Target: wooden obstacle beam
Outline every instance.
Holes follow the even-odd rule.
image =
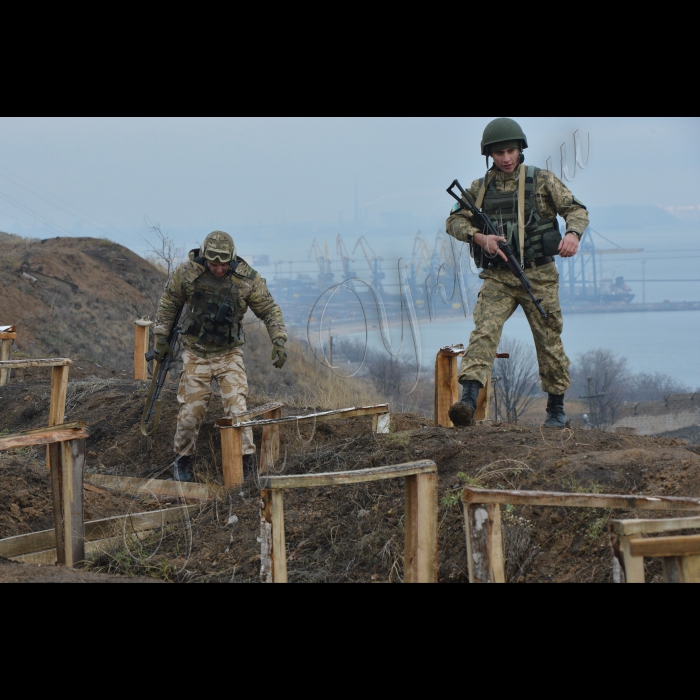
[[[501,527],[500,504],[537,506],[668,511],[700,511],[700,498],[638,496],[607,494],[581,494],[529,491],[517,491],[465,488],[462,497],[465,520],[470,583],[505,583],[505,571]]]
[[[110,541],[115,541],[122,536],[157,529],[179,519],[198,509],[198,505],[190,505],[155,511],[124,515],[86,522],[84,528],[84,538],[87,543],[93,543],[93,546],[86,546],[86,552],[93,551]],[[57,556],[55,530],[47,530],[38,532],[11,537],[0,540],[0,557],[31,563],[40,563],[55,564]]]
[[[147,479],[96,474],[89,474],[86,479],[86,483],[95,486],[117,492],[132,493],[148,493],[159,496],[197,500],[210,500],[216,497],[217,488],[204,484],[153,479]]]
[[[261,493],[261,580],[266,583],[288,583],[287,572],[283,495],[284,489],[347,485],[394,478],[404,478],[406,503],[404,532],[405,542],[404,567],[404,579],[406,583],[435,583],[437,579],[437,491],[438,480],[437,467],[433,461],[424,461],[353,471],[301,475],[264,477],[260,479]]]
[[[0,361],[6,362],[10,360],[12,342],[17,338],[16,328],[13,324],[12,326],[0,326]],[[6,385],[9,379],[10,369],[0,369],[0,387]]]
[[[279,457],[280,442],[279,433],[279,425],[286,423],[318,422],[370,415],[374,417],[373,430],[378,433],[389,433],[390,416],[387,404],[346,408],[298,416],[281,417],[282,404],[268,404],[252,411],[264,416],[262,420],[253,420],[241,422],[239,418],[251,415],[251,411],[233,417],[217,420],[216,427],[221,429],[222,453],[222,465],[225,486],[234,487],[243,483],[242,449],[242,431],[246,428],[263,427],[263,436],[260,464],[262,473],[270,468]]]
[[[84,539],[83,475],[85,458],[85,441],[88,435],[82,423],[74,423],[0,437],[0,451],[20,447],[36,445],[47,445],[48,459],[51,472],[51,481],[54,522],[54,539],[58,563],[73,567],[83,561],[85,556]]]
[[[458,382],[458,357],[463,356],[466,351],[462,344],[442,347],[437,354],[435,368],[435,394],[434,421],[435,425],[449,428],[454,427],[449,417],[449,408],[460,399],[460,386]],[[474,415],[474,421],[488,420],[492,386],[490,377],[485,386],[480,390]],[[509,359],[509,354],[497,354],[495,359]]]
[[[148,364],[145,357],[149,347],[149,341],[150,327],[154,323],[143,318],[135,321],[134,352],[134,380],[147,380],[148,376]]]
[[[611,545],[613,552],[614,582],[619,583],[645,583],[644,557],[663,557],[665,580],[673,582],[700,582],[700,551],[700,537],[677,537],[645,538],[645,535],[666,533],[685,529],[700,529],[700,517],[645,520],[640,519],[622,520],[615,520],[610,523]]]

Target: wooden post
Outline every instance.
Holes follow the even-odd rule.
[[[283,490],[261,490],[261,580],[265,583],[287,583],[286,546],[284,525]]]
[[[437,354],[435,369],[435,397],[434,422],[436,426],[453,427],[448,413],[450,406],[459,400],[458,367],[458,357],[464,354],[464,347],[460,345],[443,347]]]
[[[614,559],[619,566],[619,580],[614,581],[617,583],[630,583],[645,584],[645,574],[643,557],[636,557],[631,555],[630,542],[632,537],[623,535],[619,535],[613,532],[611,535],[611,543]],[[634,534],[633,539],[639,539],[642,535]]]
[[[63,526],[66,566],[75,567],[85,561],[85,547],[83,489],[83,477],[85,454],[85,439],[79,439],[61,443],[61,455]]]
[[[56,553],[56,564],[65,566],[66,562],[64,536],[63,500],[62,477],[63,473],[61,461],[62,443],[52,443],[47,446],[52,492]]]
[[[49,427],[62,424],[64,421],[69,369],[69,365],[52,367],[51,374],[49,420]],[[47,462],[47,468],[51,469],[51,459],[49,451],[49,446],[47,446],[46,458]]]
[[[490,377],[487,381],[486,386],[480,390],[477,402],[477,407],[474,416],[474,421],[488,420],[489,416],[489,409],[491,398],[491,380]]]
[[[437,473],[410,475],[405,480],[405,519],[404,532],[405,544],[404,567],[404,583],[436,583],[438,570],[437,557]]]
[[[134,363],[134,380],[147,380],[148,376],[148,364],[144,356],[148,350],[149,344],[149,335],[152,322],[144,319],[135,321]]]
[[[221,430],[222,459],[222,465],[224,485],[229,488],[242,485],[244,481],[242,453],[242,429],[236,427],[226,428]]]
[[[495,504],[464,503],[465,514],[468,561],[470,583],[505,583],[504,560],[501,528],[500,505]]]
[[[16,332],[4,332],[0,334],[1,343],[0,354],[0,360],[5,361],[9,361],[11,356],[11,345],[13,340],[16,339]],[[0,386],[5,386],[8,382],[11,370],[7,369],[0,369]]]
[[[263,473],[274,467],[274,463],[279,459],[280,449],[280,429],[279,424],[263,426],[260,460],[260,471]],[[281,407],[262,414],[264,419],[278,419],[282,417]]]
[[[689,555],[691,556],[667,557],[662,557],[664,578],[665,583],[700,583],[700,555]]]

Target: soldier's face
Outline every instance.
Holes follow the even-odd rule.
[[[515,170],[519,163],[520,157],[520,149],[515,148],[494,152],[491,155],[497,167],[505,173],[511,173]]]
[[[229,263],[220,263],[208,261],[209,269],[213,275],[219,278],[224,277],[229,267]]]

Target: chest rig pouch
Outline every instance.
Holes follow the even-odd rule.
[[[209,273],[201,276],[195,281],[193,295],[186,306],[181,328],[183,335],[193,337],[196,344],[208,346],[229,346],[238,347],[244,344],[241,326],[242,314],[239,303],[240,290],[230,274],[219,280]]]
[[[544,257],[552,257],[558,254],[559,245],[562,239],[556,218],[542,218],[538,212],[535,202],[535,192],[537,184],[537,178],[541,170],[533,166],[528,166],[525,171],[524,204],[520,210],[524,212],[525,228],[524,253],[522,257],[525,263]],[[482,209],[490,218],[501,235],[507,239],[509,245],[516,253],[517,258],[521,258],[518,224],[518,200],[520,188],[514,192],[498,193],[494,176],[489,183],[485,190]],[[475,245],[475,261],[479,267],[486,267],[490,264],[497,263],[496,259],[490,260],[479,253],[484,251]]]

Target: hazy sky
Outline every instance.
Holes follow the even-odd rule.
[[[456,176],[465,184],[482,175],[486,167],[479,146],[482,130],[492,117],[428,118],[4,118],[0,119],[0,230],[16,231],[22,222],[22,232],[43,236],[57,235],[54,229],[39,229],[35,214],[70,232],[78,218],[40,199],[36,192],[85,219],[83,235],[100,235],[99,227],[133,231],[143,226],[144,214],[167,227],[192,227],[193,232],[219,226],[297,222],[337,223],[341,211],[346,222],[354,217],[354,177],[359,181],[359,204],[372,216],[397,210],[442,221],[451,205],[444,189]],[[527,162],[543,167],[550,155],[558,174],[560,145],[567,142],[570,169],[573,165],[573,133],[577,128],[584,138],[591,133],[590,166],[578,173],[571,189],[589,208],[619,204],[651,204],[661,206],[700,205],[700,118],[516,117],[530,139]],[[20,182],[33,192],[19,188]]]

